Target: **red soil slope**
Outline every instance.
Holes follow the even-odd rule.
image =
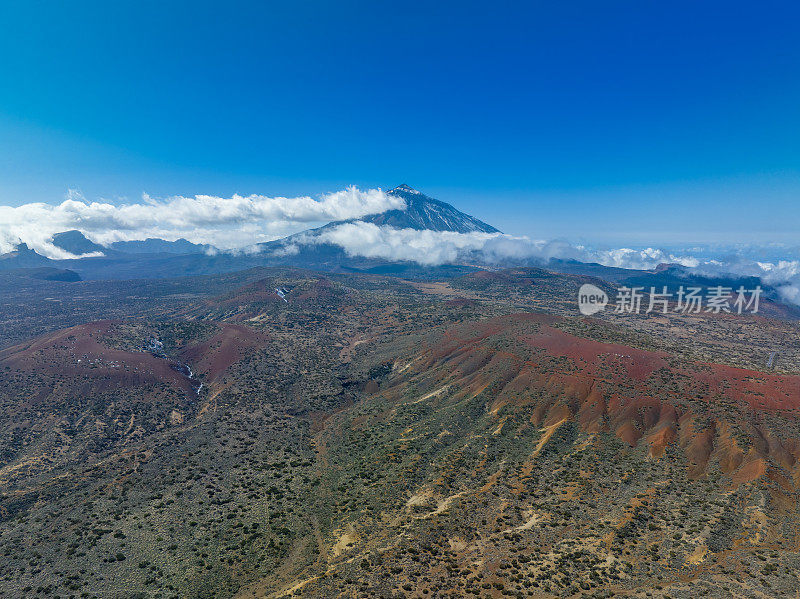
[[[91,380],[93,389],[107,390],[122,386],[126,387],[159,383],[170,385],[188,393],[193,391],[195,383],[176,369],[177,364],[143,351],[129,351],[111,348],[101,342],[115,324],[110,321],[102,321],[68,328],[39,338],[34,341],[0,350],[0,367],[27,372],[39,372],[58,375],[62,377]]]
[[[64,329],[29,342],[0,351],[0,366],[20,371],[49,373],[68,378],[87,378],[92,380],[92,388],[105,391],[114,387],[166,383],[186,392],[194,392],[200,382],[190,378],[180,363],[187,364],[195,375],[202,374],[207,381],[212,382],[249,352],[266,344],[270,338],[266,333],[255,331],[245,326],[225,323],[219,325],[219,331],[205,341],[190,344],[183,348],[178,357],[180,362],[155,356],[146,351],[114,349],[101,341],[113,333],[114,321],[102,321]]]
[[[232,365],[242,359],[248,352],[265,345],[271,339],[266,333],[254,331],[244,325],[221,324],[221,330],[206,341],[188,346],[181,353],[181,358],[186,362],[191,365],[195,372],[203,374],[210,381],[214,381]]]
[[[532,423],[544,427],[567,418],[576,421],[585,432],[611,432],[630,445],[646,443],[652,456],[658,459],[669,445],[676,444],[686,456],[691,476],[701,476],[712,459],[738,484],[759,477],[769,470],[768,464],[791,470],[791,480],[800,480],[800,435],[796,433],[800,412],[800,377],[753,371],[716,364],[681,362],[669,355],[576,337],[555,327],[561,318],[534,314],[518,314],[455,327],[426,346],[408,368],[395,379],[398,384],[413,378],[417,386],[430,392],[448,384],[457,390],[457,396],[484,394],[489,412],[495,415],[507,409],[529,411]]]

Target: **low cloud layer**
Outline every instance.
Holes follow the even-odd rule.
[[[18,207],[0,206],[0,253],[8,252],[22,242],[47,257],[61,259],[75,257],[52,244],[52,234],[73,229],[78,229],[94,242],[107,246],[114,242],[154,237],[172,241],[181,238],[227,250],[255,252],[259,243],[281,238],[318,224],[340,220],[356,219],[388,210],[406,208],[403,199],[377,189],[362,191],[354,186],[316,198],[306,196],[291,198],[256,195],[225,198],[203,195],[191,197],[178,196],[160,200],[144,196],[140,202],[115,205],[107,202],[90,202],[73,191],[61,204],[29,203]],[[631,248],[597,249],[560,240],[539,240],[496,233],[460,233],[399,229],[356,221],[328,228],[320,234],[295,237],[292,244],[278,251],[287,254],[296,253],[303,244],[331,243],[341,247],[350,255],[391,260],[411,261],[428,266],[450,263],[485,264],[504,266],[547,262],[551,259],[569,259],[631,269],[651,269],[662,263],[682,264],[699,274],[753,276],[776,288],[785,301],[800,305],[800,250],[793,249],[780,258],[781,248],[769,247],[770,260],[754,259],[764,248],[751,248],[748,253],[710,251],[702,247],[685,249]]]
[[[309,244],[330,243],[342,247],[349,255],[376,258],[411,261],[424,265],[435,265],[457,262],[478,262],[500,265],[512,265],[521,261],[547,261],[551,259],[571,259],[624,268],[649,269],[666,262],[677,263],[691,267],[699,266],[699,260],[690,256],[683,256],[651,248],[640,250],[626,248],[607,250],[594,250],[559,240],[544,241],[498,233],[461,233],[406,229],[399,229],[358,221],[340,225],[329,229],[316,236],[307,236],[297,242]]]
[[[764,283],[776,288],[784,301],[800,305],[800,260],[761,261],[736,255],[727,255],[716,258],[705,255],[696,256],[686,252],[650,248],[636,249],[631,248],[595,249],[558,240],[545,241],[501,234],[440,232],[393,228],[359,221],[340,225],[327,230],[317,236],[309,236],[296,240],[300,244],[330,243],[340,246],[351,256],[410,261],[429,266],[451,263],[491,264],[499,266],[509,266],[530,263],[545,263],[552,259],[575,260],[600,264],[611,267],[648,270],[665,263],[679,264],[700,275],[717,276],[730,275],[759,277]],[[291,246],[286,251],[297,251],[297,246]]]
[[[80,230],[94,242],[105,245],[115,242],[155,237],[171,241],[182,237],[194,243],[209,244],[223,249],[244,247],[276,239],[303,229],[313,224],[354,218],[406,207],[402,199],[377,189],[362,191],[353,187],[325,195],[317,199],[306,196],[290,198],[255,195],[225,198],[203,195],[191,197],[178,196],[159,201],[145,195],[141,202],[117,205],[105,202],[89,202],[73,191],[61,204],[31,203],[16,207],[0,206],[0,253],[7,252],[22,241],[41,254],[57,259],[72,257],[50,243],[54,233],[74,229]]]
[[[329,243],[343,247],[349,255],[405,261],[411,261],[430,266],[459,261],[470,252],[482,249],[496,235],[478,232],[466,234],[427,230],[401,229],[359,221],[352,223],[345,223],[325,231],[318,236],[307,238],[307,243]]]
[[[695,269],[698,273],[710,276],[731,274],[741,276],[752,276],[760,278],[762,282],[775,288],[783,301],[800,306],[800,260],[780,260],[773,262],[767,262],[744,259],[737,259],[724,261],[714,260],[702,263]]]

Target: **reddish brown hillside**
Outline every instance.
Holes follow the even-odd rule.
[[[194,392],[195,382],[181,372],[181,366],[173,361],[157,357],[145,351],[117,349],[103,343],[103,339],[110,335],[115,323],[111,321],[102,321],[69,328],[41,337],[36,340],[0,351],[0,366],[15,371],[44,373],[75,380],[91,381],[91,388],[100,391],[123,387],[161,383],[172,386],[187,393]]]
[[[792,481],[800,477],[800,438],[786,427],[796,429],[800,405],[800,376],[779,375],[714,364],[683,362],[669,355],[576,337],[557,328],[561,318],[534,314],[518,314],[455,327],[429,343],[395,381],[402,387],[412,382],[430,395],[429,401],[437,401],[438,390],[447,385],[458,390],[456,398],[484,394],[488,411],[500,418],[504,410],[528,411],[532,424],[549,427],[565,420],[574,420],[587,432],[611,432],[631,446],[646,442],[653,457],[660,457],[668,445],[676,444],[688,458],[690,476],[701,476],[712,461],[737,484],[762,476],[772,466],[790,471]]]
[[[271,338],[265,333],[255,331],[245,326],[229,324],[223,324],[217,333],[205,341],[187,346],[181,353],[181,358],[192,366],[197,373],[202,374],[210,381],[214,380],[232,365],[240,360],[250,351],[263,346]]]
[[[283,299],[278,295],[272,282],[268,280],[261,279],[238,289],[221,297],[209,300],[209,304],[216,307],[227,308],[251,304],[266,304],[283,303]]]
[[[285,311],[287,307],[305,309],[312,309],[320,306],[333,307],[341,304],[342,299],[348,294],[328,278],[315,276],[293,281],[289,284],[280,278],[271,278],[261,279],[220,296],[209,299],[203,304],[187,312],[195,317],[206,318],[210,316],[215,320],[222,320],[228,322],[244,322],[256,318],[260,318],[267,314]]]

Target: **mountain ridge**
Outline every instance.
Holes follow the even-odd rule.
[[[496,228],[444,202],[434,199],[404,183],[385,193],[404,199],[405,210],[391,210],[354,219],[341,220],[258,245],[256,252],[215,251],[212,246],[194,244],[184,239],[173,241],[151,238],[144,240],[116,242],[104,247],[92,241],[78,230],[56,233],[52,238],[54,246],[79,257],[65,260],[48,259],[22,243],[11,252],[0,255],[0,271],[13,271],[21,268],[44,267],[73,271],[83,280],[99,280],[149,278],[164,278],[232,272],[260,266],[282,266],[307,268],[330,272],[357,272],[394,275],[402,278],[419,279],[444,278],[486,268],[536,266],[563,273],[593,276],[617,285],[640,286],[644,288],[693,284],[753,288],[760,282],[755,277],[729,276],[703,277],[680,265],[660,265],[655,270],[628,269],[572,260],[552,259],[546,262],[534,259],[510,260],[502,264],[486,262],[478,251],[474,257],[462,257],[462,261],[436,266],[423,266],[414,262],[388,258],[371,258],[349,253],[347,249],[322,237],[346,224],[366,224],[380,227],[462,233],[500,233]],[[766,297],[779,301],[781,296],[774,287],[761,282]],[[800,316],[799,309],[780,301],[786,308],[781,316],[794,319]]]
[[[392,226],[396,228],[410,228],[418,230],[450,231],[461,233],[481,232],[486,233],[501,233],[498,229],[472,216],[457,209],[450,204],[430,197],[404,183],[386,192],[406,200],[406,210],[390,210],[377,214],[364,217],[356,220],[375,224]]]
[[[80,230],[69,230],[54,234],[52,238],[52,242],[54,246],[76,256],[99,253],[105,255],[109,249],[88,239]]]

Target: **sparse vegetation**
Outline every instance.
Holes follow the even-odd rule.
[[[636,320],[593,321],[569,316],[564,297],[577,279],[530,270],[422,286],[388,278],[265,270],[221,278],[206,292],[175,302],[127,303],[127,318],[55,333],[0,351],[0,403],[4,430],[0,449],[0,597],[438,597],[789,596],[798,586],[796,457],[798,389],[796,377],[699,362],[676,347],[684,332],[657,334]],[[712,357],[726,329],[729,349],[751,322],[693,322],[707,337],[693,349]],[[85,315],[97,296],[49,321],[53,329]],[[759,334],[769,340],[788,323],[768,322]],[[134,296],[130,281],[107,298]],[[288,303],[269,294],[277,286],[286,288]],[[163,354],[148,350],[150,339],[159,339]],[[747,362],[745,350],[723,362]],[[171,362],[189,365],[193,376],[170,366]]]

